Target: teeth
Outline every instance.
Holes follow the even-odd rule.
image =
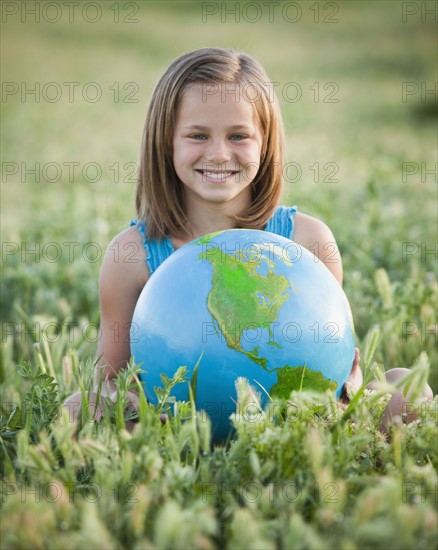
[[[205,172],[207,171],[203,172],[203,175],[209,177],[209,178],[222,179],[227,177],[233,174],[233,172],[219,172],[221,173],[213,172]]]

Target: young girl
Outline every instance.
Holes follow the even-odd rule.
[[[105,381],[104,395],[115,398],[114,378],[130,359],[129,329],[137,299],[150,276],[165,259],[184,244],[208,233],[233,228],[247,228],[270,231],[291,239],[308,249],[317,250],[319,257],[342,286],[342,262],[333,234],[322,221],[298,211],[295,207],[278,207],[281,192],[284,143],[283,127],[278,102],[268,77],[259,64],[248,55],[228,49],[205,48],[181,56],[170,65],[158,83],[152,97],[145,124],[136,200],[138,220],[112,240],[104,258],[100,279],[101,336],[98,347],[99,367]],[[362,381],[358,350],[348,383],[353,388],[361,387]],[[81,394],[76,394],[65,401],[76,417],[81,401]],[[130,394],[129,399],[135,405],[137,396]],[[95,393],[90,398],[90,406],[95,405]]]

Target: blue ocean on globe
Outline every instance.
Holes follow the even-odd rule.
[[[230,415],[235,411],[237,377],[244,377],[261,393],[262,407],[270,397],[288,398],[292,390],[311,389],[323,391],[331,387],[339,397],[352,367],[354,356],[354,335],[348,302],[341,287],[327,267],[311,253],[293,241],[265,231],[234,229],[210,234],[186,244],[170,256],[151,276],[138,299],[131,326],[131,353],[144,372],[141,376],[147,400],[157,404],[154,386],[162,386],[160,373],[172,378],[179,366],[187,366],[191,379],[197,364],[196,385],[196,407],[206,411],[212,422],[213,440],[226,439],[231,429]],[[188,401],[189,395],[188,383],[176,384],[171,394],[179,401]]]

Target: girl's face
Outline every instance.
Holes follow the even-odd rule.
[[[187,88],[179,105],[173,139],[173,160],[175,171],[184,185],[186,202],[187,207],[205,204],[226,204],[228,213],[236,214],[246,209],[251,200],[251,184],[259,169],[262,145],[262,134],[256,121],[253,105],[240,93],[238,85],[196,84]]]

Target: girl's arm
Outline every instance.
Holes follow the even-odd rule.
[[[111,381],[127,364],[130,358],[130,327],[135,306],[139,296],[148,278],[148,271],[145,259],[145,252],[141,238],[135,226],[124,231],[112,240],[105,254],[102,265],[99,282],[100,308],[100,323],[101,331],[98,346],[98,368],[96,372],[96,383],[101,375],[103,380]]]
[[[91,417],[98,421],[102,418],[103,413],[102,402],[97,393],[97,385],[101,375],[103,381],[100,395],[107,397],[114,401],[116,397],[115,377],[121,369],[125,368],[130,358],[129,329],[134,309],[139,295],[148,278],[148,270],[145,260],[146,256],[141,238],[136,228],[132,227],[123,232],[112,240],[105,254],[101,270],[99,285],[101,320],[100,325],[101,329],[98,347],[98,364],[95,377],[95,389],[88,394],[88,405]],[[68,409],[71,421],[78,419],[82,407],[82,392],[77,392],[66,399],[63,406]],[[138,395],[133,392],[128,392],[127,399],[135,410],[138,402]]]

